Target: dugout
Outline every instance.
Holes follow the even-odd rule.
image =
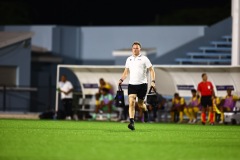
[[[193,66],[183,65],[185,66],[177,65],[153,65],[156,73],[156,88],[159,93],[166,97],[171,97],[176,91],[181,95],[179,96],[188,97],[192,96],[190,90],[197,87],[197,84],[202,80],[201,76],[203,72],[206,72],[209,80],[213,83],[215,87],[215,91],[217,96],[226,96],[226,89],[229,87],[233,89],[233,93],[240,96],[240,66]],[[106,66],[94,65],[63,65],[61,64],[57,66],[57,70],[56,79],[58,84],[59,78],[59,74],[61,69],[68,69],[73,72],[78,79],[81,87],[81,91],[82,99],[78,101],[82,106],[82,110],[85,110],[85,105],[88,104],[94,105],[95,103],[93,96],[89,99],[87,95],[95,95],[98,89],[99,78],[103,78],[112,84],[114,88],[114,92],[116,92],[118,86],[117,85],[120,78],[124,69],[124,66],[110,65]],[[128,77],[123,83],[122,87],[127,97],[127,87]],[[57,91],[56,96],[55,110],[58,111],[58,103],[59,99]]]

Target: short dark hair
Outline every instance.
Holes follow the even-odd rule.
[[[132,45],[132,46],[135,45],[139,45],[141,49],[141,45],[140,42],[136,41],[134,41]]]
[[[179,96],[179,94],[178,93],[174,93],[174,97]]]
[[[63,77],[67,78],[67,75],[66,74],[62,74],[61,77]]]
[[[202,77],[204,77],[206,74],[207,73],[202,73]]]
[[[193,93],[196,93],[197,92],[196,89],[191,89],[192,94]]]

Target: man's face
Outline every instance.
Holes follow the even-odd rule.
[[[140,52],[141,49],[139,45],[135,44],[137,45],[133,45],[132,47],[132,51],[133,55],[138,56]]]
[[[229,88],[227,91],[228,96],[229,95],[231,95],[231,90]]]
[[[208,79],[207,75],[205,75],[202,77],[203,81],[207,81],[207,77]]]
[[[192,96],[196,96],[196,92],[192,92]]]
[[[61,80],[62,82],[66,82],[66,77],[65,76],[61,76]]]
[[[99,80],[100,85],[105,85],[105,81],[101,79],[100,82]]]

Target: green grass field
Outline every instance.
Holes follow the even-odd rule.
[[[27,120],[5,119],[0,119],[0,160],[51,160],[87,160],[91,159],[96,160],[136,160],[187,160],[236,160],[240,159],[240,126],[226,125],[217,125],[213,126],[207,125],[203,126],[198,124],[193,125],[187,124],[147,123],[135,123],[136,130],[132,131],[127,128],[127,123],[113,122],[64,121],[42,120]]]

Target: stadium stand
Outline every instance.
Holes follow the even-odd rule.
[[[219,41],[212,41],[210,42],[210,46],[203,46],[198,48],[200,52],[189,52],[185,54],[189,57],[185,58],[175,58],[175,61],[179,64],[197,64],[216,65],[230,65],[231,63],[231,46],[232,44],[231,39],[232,37],[228,35],[220,37],[223,40]]]

